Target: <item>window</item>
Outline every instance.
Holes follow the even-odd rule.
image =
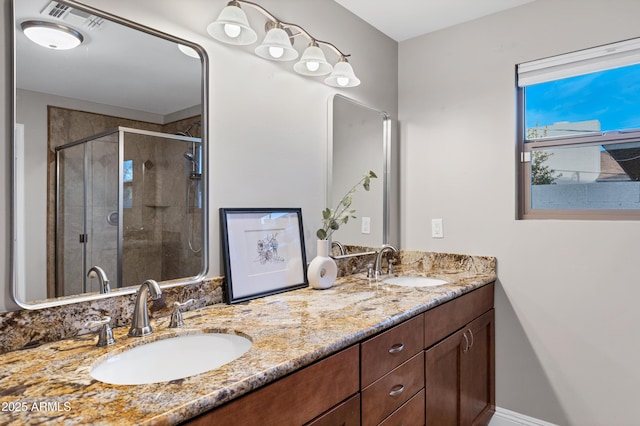
[[[133,176],[134,172],[133,167],[133,160],[125,160],[123,163],[123,182],[126,183],[132,183],[133,181]]]
[[[133,164],[133,160],[124,160],[123,163],[123,208],[133,208],[133,183],[134,173]]]
[[[519,181],[519,218],[640,219],[640,38],[518,65],[519,148],[520,152]]]

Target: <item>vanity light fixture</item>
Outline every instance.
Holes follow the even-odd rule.
[[[207,26],[207,31],[214,39],[228,44],[239,45],[251,45],[257,40],[257,34],[250,26],[247,16],[240,6],[244,5],[253,7],[267,17],[267,21],[265,25],[266,34],[264,40],[255,50],[256,55],[269,60],[282,61],[291,61],[297,59],[299,55],[297,50],[292,47],[294,38],[301,35],[307,38],[310,42],[308,46],[304,51],[301,58],[293,67],[294,71],[304,76],[322,76],[332,73],[324,80],[326,84],[336,87],[345,88],[358,86],[360,83],[347,59],[350,55],[342,53],[334,44],[317,39],[300,26],[296,24],[281,21],[260,5],[246,0],[231,0],[222,11],[217,20]],[[329,48],[339,57],[338,61],[333,68],[327,60],[321,46]]]
[[[257,39],[257,34],[250,26],[245,12],[241,9],[238,1],[230,1],[226,7],[221,12],[217,20],[207,26],[207,32],[214,38],[227,44],[240,45],[249,45],[254,43]]]
[[[61,24],[45,21],[38,21],[33,20],[22,22],[21,27],[26,37],[38,45],[55,50],[65,50],[72,49],[80,45],[84,39],[81,33],[74,29]]]
[[[305,50],[299,62],[294,65],[294,71],[302,75],[315,76],[319,76],[326,75],[332,72],[333,68],[327,61],[324,53],[315,40],[312,40],[308,47]]]
[[[267,32],[263,41],[255,50],[256,55],[269,60],[282,61],[288,61],[296,59],[298,56],[298,52],[293,48],[292,44],[290,31],[285,30],[279,22],[268,21],[266,25]]]
[[[331,86],[338,87],[352,87],[360,85],[360,80],[356,76],[351,65],[349,63],[346,57],[343,56],[338,63],[334,66],[333,71],[330,76],[325,79],[325,83]]]

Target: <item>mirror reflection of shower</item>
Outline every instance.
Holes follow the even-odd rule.
[[[57,159],[56,228],[55,260],[56,268],[55,297],[98,291],[97,284],[86,278],[89,267],[100,266],[112,281],[112,289],[133,285],[150,278],[160,281],[199,275],[201,269],[202,233],[202,207],[204,194],[202,168],[202,144],[200,138],[191,136],[188,130],[180,134],[171,134],[121,127],[56,148]]]
[[[186,192],[187,235],[189,249],[196,254],[200,253],[202,249],[202,241],[198,242],[198,231],[195,223],[199,218],[197,210],[202,207],[202,190],[201,185],[202,173],[201,169],[202,159],[201,143],[197,142],[192,142],[190,148],[182,154],[187,161],[187,170],[188,176]],[[186,129],[180,132],[176,132],[176,135],[189,137],[193,137],[190,131],[195,126],[200,126],[202,122],[198,121],[193,123]]]

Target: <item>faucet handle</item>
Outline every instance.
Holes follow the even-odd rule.
[[[187,306],[194,303],[194,299],[190,299],[182,303],[176,301],[173,305],[174,307],[171,317],[170,321],[169,328],[173,328],[182,327],[184,323],[182,315],[180,308]]]
[[[368,265],[367,263],[367,278],[374,278],[374,265],[373,263],[369,263]]]
[[[115,344],[115,340],[113,336],[113,332],[110,325],[111,317],[105,316],[100,320],[88,321],[85,325],[86,328],[93,328],[99,326],[101,326],[98,336],[99,336],[98,341],[96,346],[101,347],[109,346]]]
[[[394,273],[394,263],[395,263],[394,259],[390,259],[392,258],[388,259],[388,274],[390,274],[390,275]]]

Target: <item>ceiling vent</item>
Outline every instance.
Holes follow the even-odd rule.
[[[41,13],[47,15],[51,17],[62,19],[65,14],[70,10],[70,7],[56,2],[50,2]]]
[[[100,28],[104,22],[103,18],[87,13],[87,12],[75,9],[55,1],[52,1],[46,5],[41,14],[64,22],[69,25],[73,26],[77,28],[80,27],[92,30]]]

